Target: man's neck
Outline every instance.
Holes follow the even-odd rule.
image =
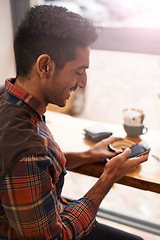
[[[45,105],[41,99],[40,89],[38,85],[38,81],[37,83],[36,79],[27,77],[23,77],[19,76],[20,77],[17,77],[15,82],[14,85],[24,90],[34,97],[36,98]]]

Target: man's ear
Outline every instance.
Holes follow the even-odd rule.
[[[55,64],[52,64],[55,62],[51,61],[51,60],[50,56],[47,54],[43,54],[39,56],[36,62],[36,68],[38,73],[41,78],[49,78],[51,73],[52,72],[55,70],[52,68],[55,68]]]

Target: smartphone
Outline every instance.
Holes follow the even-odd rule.
[[[145,155],[145,154],[149,153],[150,149],[151,150],[147,143],[145,141],[141,141],[141,142],[135,145],[130,148],[131,149],[131,153],[129,158],[131,158],[137,156]]]

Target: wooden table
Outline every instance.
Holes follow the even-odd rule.
[[[64,152],[70,152],[68,151],[76,152],[83,151],[89,149],[95,143],[92,143],[86,139],[85,140],[83,128],[93,125],[99,124],[105,127],[109,130],[112,131],[114,136],[127,138],[122,125],[110,124],[108,123],[96,122],[84,119],[76,118],[64,114],[51,111],[47,111],[45,115],[47,124],[53,135],[56,141]],[[160,131],[156,130],[151,130],[149,129],[146,135],[142,135],[141,139],[130,139],[133,141],[137,142],[142,139],[146,140],[151,148],[151,150],[148,161],[142,164],[132,173],[128,174],[117,182],[118,183],[133,187],[144,190],[160,193],[160,162],[151,155],[160,156]],[[95,163],[93,164],[88,164],[77,168],[73,170],[75,172],[95,177],[99,177],[102,173],[104,168],[104,163]]]

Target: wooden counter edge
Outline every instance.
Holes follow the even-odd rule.
[[[149,182],[144,180],[133,178],[129,176],[124,176],[124,177],[117,181],[117,183],[132,187],[143,190],[148,191],[154,192],[156,193],[160,193],[160,191],[159,184],[153,182]],[[101,175],[103,171],[104,165],[104,163],[96,163],[92,164],[87,164],[74,169],[69,171],[77,173],[82,174],[93,177],[99,178]]]

